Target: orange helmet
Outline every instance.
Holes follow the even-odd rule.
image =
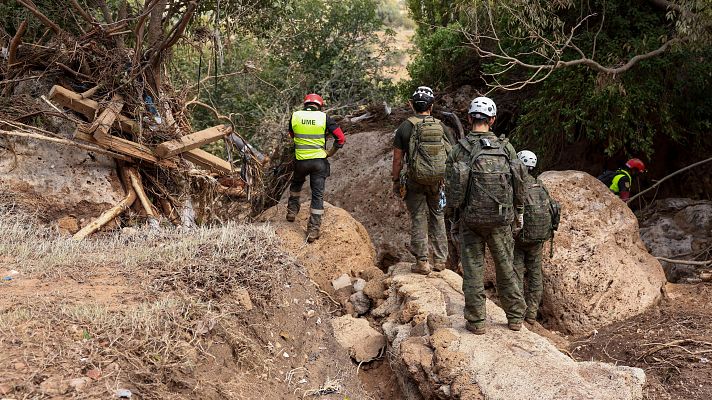
[[[644,163],[641,160],[637,158],[633,158],[626,162],[625,166],[631,170],[635,170],[641,173],[646,171]]]
[[[319,106],[319,107],[323,107],[324,103],[323,99],[320,95],[312,93],[313,94],[307,94],[304,99],[304,103],[305,105],[310,104],[315,104]]]

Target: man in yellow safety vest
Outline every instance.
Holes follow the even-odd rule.
[[[310,243],[319,238],[322,216],[324,212],[323,199],[326,178],[330,175],[330,166],[327,158],[332,156],[345,144],[345,135],[336,122],[322,111],[324,104],[322,97],[317,94],[308,94],[304,100],[304,110],[293,112],[289,126],[289,133],[295,143],[295,165],[294,172],[290,187],[286,219],[291,222],[295,220],[300,208],[300,193],[308,175],[310,179],[311,197],[311,209],[309,221],[307,227],[307,239]],[[332,136],[335,140],[331,149],[326,151],[326,143],[328,136]]]
[[[619,196],[622,201],[627,202],[630,197],[632,182],[632,177],[638,174],[647,171],[644,164],[639,158],[633,158],[626,162],[625,167],[614,171],[606,171],[598,177],[613,193]]]

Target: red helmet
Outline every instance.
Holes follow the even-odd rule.
[[[319,106],[319,107],[323,107],[324,103],[323,99],[320,95],[312,93],[313,94],[307,94],[304,99],[304,104],[306,105],[312,103],[310,104],[315,104]]]
[[[639,159],[637,158],[633,158],[626,162],[626,167],[632,170],[635,170],[641,173],[646,171],[645,166],[643,162]]]

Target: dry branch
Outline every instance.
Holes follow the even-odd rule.
[[[100,147],[82,144],[71,140],[51,137],[43,135],[25,132],[12,131],[0,130],[0,134],[8,136],[22,137],[36,139],[64,145],[76,147],[85,150],[109,156],[119,160],[132,161],[131,158],[124,155],[109,151]]]
[[[26,8],[31,12],[38,18],[39,18],[42,23],[51,29],[56,33],[54,34],[59,34],[63,32],[61,28],[42,13],[31,0],[17,0],[17,2]]]
[[[687,265],[700,266],[705,266],[712,265],[712,260],[702,261],[687,260],[683,260],[671,259],[663,257],[655,257],[660,261],[668,262],[670,263]]]
[[[712,161],[712,157],[692,164],[688,166],[678,170],[664,177],[656,182],[655,184],[648,188],[629,198],[628,202],[632,201],[636,198],[641,196],[651,190],[655,188],[670,178],[680,173],[706,163]]]
[[[22,36],[23,36],[26,30],[28,25],[27,20],[24,20],[19,26],[16,33],[11,40],[8,52],[8,58],[7,63],[9,67],[16,63],[16,59],[17,51],[18,47],[22,40]]]
[[[128,208],[135,202],[137,195],[132,185],[132,180],[131,176],[137,172],[131,167],[121,169],[121,174],[123,178],[125,187],[127,192],[126,197],[110,209],[106,211],[96,219],[84,227],[73,236],[73,240],[81,240],[102,228],[105,225],[115,218]]]
[[[140,201],[143,208],[146,213],[147,217],[152,219],[157,220],[157,217],[151,202],[148,198],[146,194],[139,174],[134,170],[129,170],[129,176],[131,181],[131,185],[136,193],[137,196]]]

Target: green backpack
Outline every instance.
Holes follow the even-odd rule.
[[[462,203],[464,208],[463,221],[469,228],[493,228],[511,224],[514,219],[513,194],[512,179],[510,159],[505,150],[507,141],[499,139],[493,135],[479,137],[479,143],[472,144],[464,138],[460,142],[470,155],[469,162],[469,175],[467,179],[467,186]]]
[[[443,181],[445,174],[445,163],[451,147],[445,138],[445,134],[440,121],[431,116],[423,118],[413,116],[408,119],[414,126],[414,130],[410,137],[408,157],[408,179],[416,183],[423,185],[435,185],[439,184]]]
[[[518,239],[524,243],[532,243],[543,242],[551,238],[559,223],[559,207],[558,203],[552,200],[547,190],[541,181],[537,179],[528,179],[525,181],[526,191],[524,210],[524,225]]]

